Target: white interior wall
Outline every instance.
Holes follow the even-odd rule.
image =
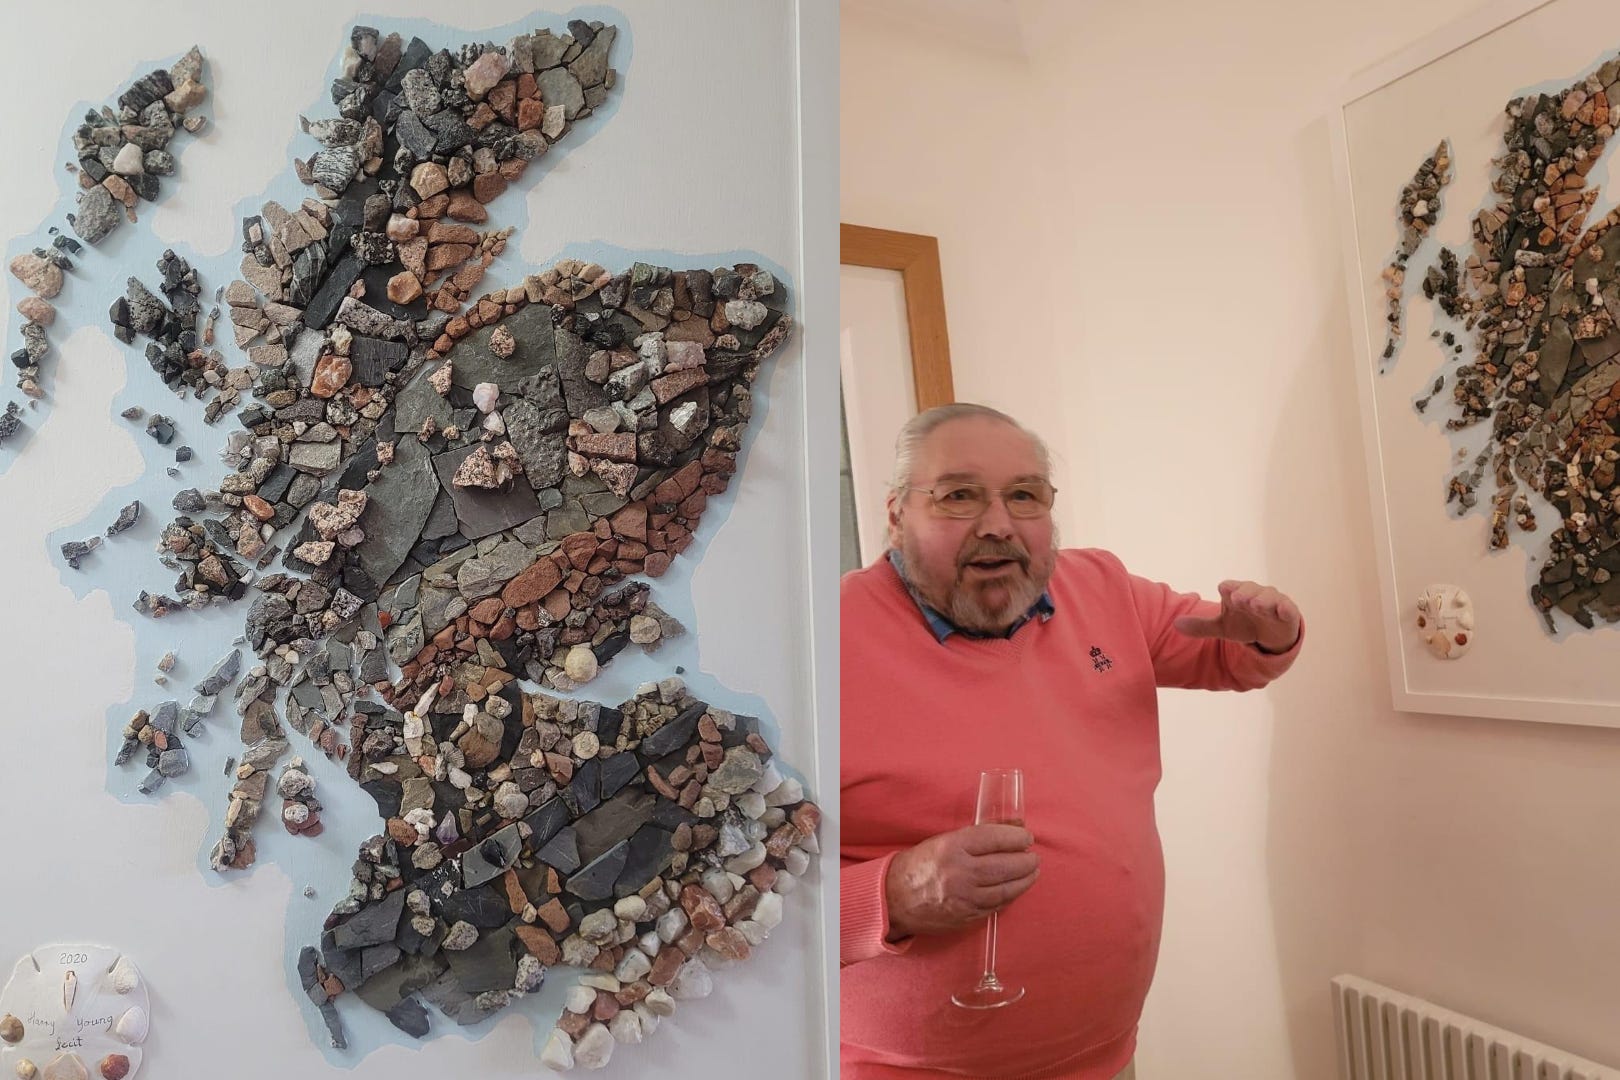
[[[1350,970],[1598,1060],[1620,1065],[1612,986],[1620,945],[1611,899],[1620,885],[1612,822],[1620,815],[1620,732],[1393,712],[1389,703],[1325,113],[1350,75],[1480,5],[1462,0],[1426,4],[1168,0],[1136,5],[1015,0],[1028,55],[1019,113],[976,114],[994,59],[979,57],[970,80],[943,69],[972,53],[887,21],[882,43],[845,8],[845,86],[916,79],[916,89],[890,93],[883,120],[844,104],[844,216],[885,192],[894,154],[908,153],[925,187],[889,205],[906,229],[940,233],[959,385],[999,394],[1001,404],[1043,426],[1089,489],[1083,508],[1061,495],[1066,542],[1112,547],[1138,572],[1207,591],[1228,575],[1270,581],[1290,591],[1305,609],[1311,639],[1296,669],[1265,693],[1163,696],[1165,777],[1158,802],[1168,873],[1165,939],[1137,1060],[1142,1079],[1320,1080],[1333,1075],[1328,978]],[[955,261],[981,266],[1038,249],[1040,232],[1064,235],[1043,294],[1062,306],[1054,353],[1031,367],[981,365],[959,345],[968,334],[999,342],[1025,293],[1010,287],[952,290],[951,236],[961,237]],[[987,208],[981,169],[1039,191],[1032,169],[1048,171],[1045,204],[1026,197]],[[919,157],[945,130],[970,131],[981,161],[957,164],[956,146]],[[853,70],[852,59],[883,65],[883,75]],[[918,131],[901,150],[883,146]]]

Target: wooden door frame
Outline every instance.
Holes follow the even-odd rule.
[[[902,278],[907,315],[914,386],[918,412],[955,401],[954,395],[941,269],[937,237],[900,232],[843,223],[841,227],[840,264],[900,271]]]

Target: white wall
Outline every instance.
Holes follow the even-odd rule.
[[[155,626],[128,610],[136,588],[170,589],[173,578],[150,553],[177,487],[216,485],[221,472],[211,450],[233,422],[205,430],[196,405],[174,401],[139,356],[106,335],[106,307],[131,272],[154,283],[153,259],[164,244],[208,258],[232,247],[241,205],[287,168],[298,114],[331,115],[326,80],[360,5],[301,0],[268,13],[175,1],[135,12],[115,5],[34,5],[9,15],[0,47],[0,111],[9,157],[0,202],[0,235],[10,255],[61,222],[62,132],[77,103],[110,100],[144,66],[200,43],[211,63],[213,127],[200,139],[177,138],[179,170],[161,205],[80,259],[51,338],[50,408],[31,416],[27,444],[0,447],[0,550],[6,585],[0,632],[0,816],[7,824],[0,975],[35,945],[87,939],[128,950],[153,988],[153,1028],[144,1075],[279,1078],[327,1071],[320,1021],[299,996],[291,958],[346,888],[356,843],[376,828],[375,815],[330,762],[313,761],[329,828],[318,841],[281,836],[268,815],[259,828],[260,865],[222,880],[201,859],[219,828],[223,757],[238,753],[228,703],[215,710],[209,735],[192,745],[194,772],[150,800],[133,794],[142,769],[111,769],[109,718],[186,690],[228,646],[246,608],[208,626],[181,614]],[[657,657],[768,712],[781,755],[819,796],[835,798],[836,734],[814,729],[837,718],[830,689],[813,669],[806,554],[818,565],[819,652],[829,649],[835,477],[818,486],[807,462],[832,460],[836,442],[831,175],[800,179],[799,162],[831,174],[832,11],[777,2],[623,0],[578,13],[629,27],[615,48],[620,104],[592,135],[562,144],[526,182],[531,223],[491,274],[552,261],[564,244],[615,244],[611,265],[624,266],[641,250],[675,264],[753,250],[792,277],[808,326],[756,383],[756,431],[732,491],[712,505],[690,556],[721,563],[654,584],[697,632]],[[716,974],[714,997],[687,1005],[642,1047],[621,1047],[604,1076],[638,1075],[666,1066],[710,1076],[826,1075],[830,921],[815,869],[789,901],[788,920],[750,962]],[[513,1007],[473,1044],[459,1033],[364,1054],[363,1007],[346,1010],[354,1051],[338,1059],[355,1077],[528,1076],[540,1071],[528,1012],[547,1030],[570,980],[557,971],[541,997]],[[472,37],[513,20],[562,29],[562,20],[514,0],[480,0],[455,7],[418,0],[390,5],[389,19],[454,18]],[[133,494],[148,508],[140,525],[93,555],[79,574],[64,569],[46,543],[52,529],[97,534]],[[181,419],[183,440],[199,449],[182,485],[162,476],[172,457],[116,414],[132,401]],[[591,690],[605,698],[633,686],[636,658],[622,657]],[[0,318],[14,343],[21,287],[0,279]],[[151,686],[154,661],[169,646],[182,656],[169,692]],[[725,155],[693,152],[715,115],[726,125]],[[829,531],[824,549],[805,540],[812,499]],[[739,596],[738,567],[750,569],[748,595]]]
[[[1620,814],[1620,732],[1394,713],[1388,695],[1325,113],[1349,75],[1478,6],[1465,0],[1297,4],[1274,0],[1126,4],[1016,0],[1029,56],[1017,112],[981,117],[967,103],[997,61],[979,56],[971,80],[940,70],[973,54],[891,29],[885,87],[916,77],[916,91],[893,90],[882,122],[844,108],[845,206],[876,198],[892,169],[863,161],[863,149],[920,128],[941,144],[915,179],[939,179],[967,147],[974,154],[936,195],[921,190],[891,204],[906,228],[977,241],[957,261],[982,262],[1041,243],[1035,231],[1066,234],[1045,294],[1064,308],[1055,350],[1029,369],[1004,328],[1019,289],[951,292],[952,257],[946,253],[947,298],[955,343],[977,333],[982,353],[1017,360],[1004,374],[958,349],[959,386],[997,389],[1001,403],[1044,428],[1089,486],[1089,506],[1063,499],[1067,542],[1112,547],[1137,571],[1207,591],[1227,575],[1274,581],[1301,601],[1312,635],[1298,667],[1268,692],[1245,696],[1165,695],[1160,823],[1169,871],[1165,939],[1137,1059],[1142,1080],[1320,1080],[1333,1075],[1328,978],[1350,970],[1610,1064],[1620,1065],[1612,973],[1620,964],[1620,923],[1612,914],[1620,873],[1613,823]],[[964,196],[996,194],[984,176],[1016,177],[1025,193],[1031,166],[1048,171],[1048,202],[988,204]],[[845,85],[881,78],[851,71],[853,59],[887,57],[870,38],[855,42],[845,9]]]
[[[841,218],[846,223],[932,235],[939,241],[956,398],[1014,411],[1057,445],[1062,418],[1055,391],[1066,352],[1049,308],[1067,300],[1053,290],[1051,229],[1066,217],[1048,198],[1041,94],[1016,38],[1017,22],[966,18],[968,6],[865,0],[841,5]],[[1070,476],[1060,462],[1057,482],[1067,502],[1081,478]],[[986,10],[1011,18],[1010,5],[980,2]]]

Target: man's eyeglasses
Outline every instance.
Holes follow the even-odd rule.
[[[999,494],[1010,516],[1021,518],[1037,518],[1049,512],[1055,499],[1056,490],[1049,482],[1037,480],[1017,483],[1000,490],[969,482],[949,482],[930,488],[907,486],[907,491],[919,491],[929,495],[934,506],[942,515],[955,518],[977,518],[988,509],[992,496]]]

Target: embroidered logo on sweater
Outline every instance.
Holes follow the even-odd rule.
[[[1090,655],[1095,671],[1101,673],[1111,669],[1113,662],[1099,646],[1093,646],[1090,651]]]

